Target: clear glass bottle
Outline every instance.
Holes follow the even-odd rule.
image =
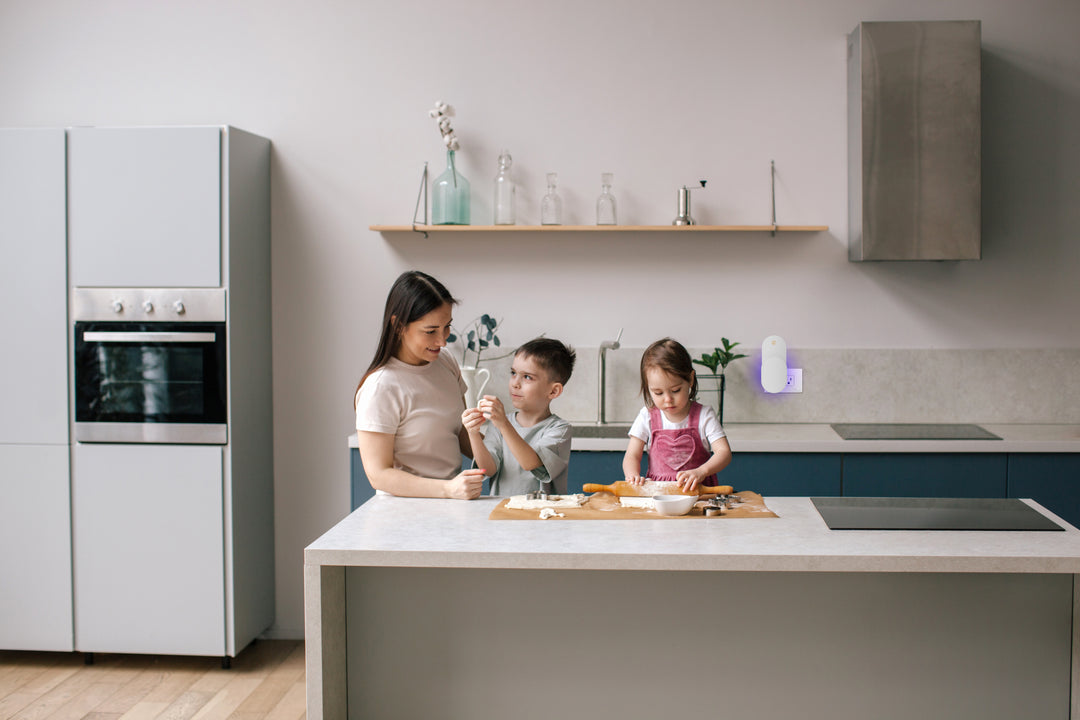
[[[562,203],[556,189],[557,181],[557,173],[547,173],[547,192],[542,199],[541,206],[541,225],[562,225]]]
[[[601,177],[602,191],[596,203],[596,225],[617,225],[616,199],[611,192],[611,188],[613,177],[613,173],[602,173]]]
[[[432,189],[432,225],[470,225],[470,184],[456,168],[454,150],[447,150],[447,169],[434,181]]]
[[[513,159],[507,150],[502,150],[498,158],[499,170],[494,182],[494,225],[515,225],[515,208],[516,190],[511,175],[510,169]]]

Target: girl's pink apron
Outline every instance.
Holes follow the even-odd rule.
[[[658,481],[675,481],[678,472],[699,467],[711,457],[711,450],[705,446],[699,431],[700,414],[702,406],[695,401],[691,406],[688,418],[688,427],[680,429],[663,429],[662,411],[656,407],[650,408],[650,424],[651,434],[648,455],[648,478]],[[715,474],[703,479],[702,484],[715,485],[718,479]]]

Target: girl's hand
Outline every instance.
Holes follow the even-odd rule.
[[[479,497],[486,471],[482,469],[477,468],[464,470],[452,480],[447,481],[446,495],[450,498],[469,500]]]
[[[680,488],[688,492],[696,490],[701,484],[706,476],[700,469],[696,468],[691,470],[681,471],[677,473],[676,478]]]
[[[484,416],[478,408],[469,408],[464,411],[461,417],[462,423],[465,428],[470,434],[479,432],[480,427],[484,424],[485,420]]]
[[[635,485],[644,485],[647,479],[646,477],[634,476],[626,476],[625,478],[626,482]]]
[[[497,396],[490,395],[485,395],[478,403],[478,409],[483,413],[483,417],[491,421],[494,425],[499,426],[505,425],[507,422],[504,406]]]

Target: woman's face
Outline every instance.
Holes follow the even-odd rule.
[[[424,365],[437,359],[441,348],[447,344],[452,318],[452,306],[446,303],[405,326],[402,331],[400,344],[395,356],[404,363],[411,365]]]

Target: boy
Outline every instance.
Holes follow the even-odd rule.
[[[550,402],[560,395],[572,372],[576,357],[574,351],[558,340],[538,337],[522,345],[515,353],[510,372],[509,391],[516,412],[508,417],[501,402],[496,396],[484,395],[477,408],[465,409],[461,419],[467,431],[477,467],[484,468],[491,479],[491,495],[517,495],[540,491],[555,494],[565,493],[571,445],[571,425],[550,411]],[[492,428],[485,437],[479,430],[486,420],[490,420]]]

